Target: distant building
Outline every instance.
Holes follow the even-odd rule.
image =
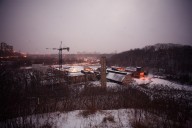
[[[144,73],[143,69],[140,67],[125,67],[127,68],[121,67],[113,66],[112,65],[111,70],[119,72],[129,72],[127,73],[131,74],[132,77],[139,78],[144,77],[145,74]]]
[[[107,80],[118,83],[125,85],[128,85],[132,80],[132,73],[128,72],[117,71],[108,69],[107,72],[108,72],[107,77],[106,75]]]
[[[132,72],[132,73],[137,71],[136,67],[126,67],[125,70],[127,72]]]
[[[66,77],[67,82],[68,80],[68,84],[73,84],[80,83],[84,82],[83,83],[88,81],[92,81],[96,79],[96,75],[93,73],[83,73],[80,72],[76,73],[69,73]]]
[[[3,51],[13,52],[13,46],[9,45],[4,42],[1,42],[0,46],[0,50]]]
[[[87,72],[93,72],[93,69],[88,66],[84,66],[84,70],[82,71]]]
[[[111,69],[117,71],[125,71],[125,68],[122,67],[112,66]]]
[[[32,64],[32,69],[35,70],[39,71],[45,74],[49,68],[48,66],[44,66],[43,64]]]
[[[133,77],[140,78],[140,77],[144,77],[144,72],[142,68],[140,67],[128,67],[124,70],[127,72],[131,72]]]

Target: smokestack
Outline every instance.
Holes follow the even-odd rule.
[[[100,61],[101,67],[101,85],[102,87],[106,87],[106,57],[102,56],[104,57],[101,57]]]

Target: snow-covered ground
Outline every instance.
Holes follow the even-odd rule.
[[[107,128],[120,128],[118,127],[125,128],[131,128],[131,126],[130,122],[134,114],[134,110],[132,109],[120,109],[116,110],[105,110],[97,111],[96,113],[86,116],[86,117],[81,114],[84,110],[77,110],[69,112],[56,112],[52,113],[40,114],[29,116],[25,118],[25,124],[30,124],[31,126],[40,127],[47,127],[49,126],[59,128],[89,128],[98,127]],[[22,117],[19,117],[15,119],[10,119],[13,120],[17,120],[17,122],[19,122],[23,123],[23,121]],[[0,121],[0,127],[6,127],[4,123],[3,125]]]
[[[192,91],[192,86],[188,85],[184,85],[174,82],[169,81],[164,79],[159,78],[155,78],[148,76],[149,77],[141,78],[134,78],[134,83],[136,84],[140,84],[138,85],[144,84],[148,86],[150,88],[156,87],[157,86],[161,87],[165,87],[165,86],[170,88],[182,90]]]
[[[84,69],[84,66],[87,66],[93,69],[93,70],[97,70],[100,66],[101,65],[91,65],[83,64],[85,65],[81,64],[83,65],[79,64],[80,65],[76,64],[78,65],[74,64],[65,64],[67,65],[62,65],[62,70],[66,70],[67,69],[71,71],[72,72],[82,72],[80,71]],[[59,69],[59,65],[52,65],[53,68],[58,69]]]
[[[133,78],[133,84],[137,85],[141,85],[145,84],[147,87],[152,88],[157,87],[161,88],[163,87],[167,87],[175,89],[190,91],[192,91],[192,85],[183,85],[175,82],[171,82],[171,81],[159,78],[155,78],[148,76],[149,77],[139,78]],[[112,86],[112,88],[114,87],[118,87],[122,86],[116,83],[111,82],[107,82],[107,87],[111,88]],[[100,81],[93,81],[95,82],[90,82],[95,86],[101,86]]]
[[[151,88],[158,87],[162,88],[163,87],[167,87],[175,89],[190,91],[192,91],[192,84],[191,86],[189,85],[183,85],[175,82],[171,82],[171,81],[159,78],[146,77],[144,78],[133,78],[133,84],[139,85],[143,85],[144,83],[147,87]],[[112,86],[112,88],[114,87],[118,87],[122,86],[116,83],[111,82],[107,82],[107,87],[111,88]],[[95,82],[90,82],[95,86],[101,86],[100,81],[93,81]]]
[[[116,83],[112,82],[107,82],[106,86],[110,88],[113,87],[119,87],[120,85]],[[101,86],[101,85],[100,81],[95,81],[91,82],[94,86]]]
[[[188,85],[184,85],[174,82],[173,82],[166,80],[158,78],[153,78],[151,84],[150,82],[149,87],[151,87],[155,86],[155,84],[161,85],[164,86],[168,86],[168,87],[177,89],[184,90],[192,91],[192,86]]]

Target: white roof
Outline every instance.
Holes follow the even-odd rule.
[[[108,72],[116,73],[117,74],[122,74],[124,75],[133,74],[130,72],[116,71],[111,69],[107,69]]]
[[[126,75],[122,74],[112,73],[114,72],[109,72],[107,75],[107,79],[119,82],[122,82]]]

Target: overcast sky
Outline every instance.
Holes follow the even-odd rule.
[[[192,44],[192,0],[0,0],[0,42],[6,42],[11,45],[13,45],[15,50],[30,53],[48,53],[45,48],[59,47],[61,41],[63,41],[63,46],[69,46],[71,49],[70,53],[84,52],[94,52],[109,53],[117,51],[118,53],[124,51],[135,48],[141,48],[147,45],[159,43],[175,43]],[[50,51],[49,52],[54,53],[54,51]]]

